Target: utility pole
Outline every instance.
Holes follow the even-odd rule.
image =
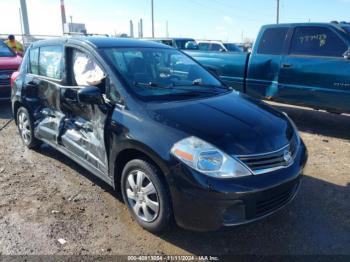
[[[69,31],[72,32],[73,32],[73,18],[71,14],[70,17],[70,22]]]
[[[134,38],[134,29],[133,22],[134,21],[130,20],[130,37],[133,38]]]
[[[276,23],[279,24],[280,9],[280,0],[277,0],[277,18]]]
[[[65,9],[64,0],[60,0],[61,13],[61,17],[62,29],[63,35],[65,32],[66,18]]]
[[[22,15],[23,27],[24,35],[30,35],[29,24],[27,11],[26,0],[20,0],[21,10]]]
[[[156,37],[155,36],[154,29],[154,2],[155,1],[151,0],[151,10],[152,24],[152,38]]]

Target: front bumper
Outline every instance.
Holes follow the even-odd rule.
[[[185,228],[198,231],[207,231],[216,230],[224,226],[233,226],[247,223],[264,218],[280,209],[294,199],[299,187],[301,174],[307,160],[307,152],[303,143],[301,143],[293,165],[287,168],[266,174],[233,179],[217,179],[205,176],[181,164],[176,167],[172,172],[172,181],[170,189],[173,202],[173,207],[175,219],[178,225]]]

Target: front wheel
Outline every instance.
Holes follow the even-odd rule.
[[[156,167],[144,160],[136,159],[127,163],[123,170],[121,183],[123,198],[132,216],[133,216],[140,226],[151,232],[158,232],[164,230],[169,225],[172,215],[170,199],[166,186],[160,177],[160,173]]]
[[[17,123],[19,132],[22,140],[25,145],[30,149],[35,148],[40,145],[40,141],[34,137],[34,126],[32,118],[27,109],[23,107],[20,107],[17,112]]]

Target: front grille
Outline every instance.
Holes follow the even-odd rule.
[[[13,72],[15,72],[15,70],[0,70],[0,86],[10,86],[10,79]]]
[[[299,137],[295,134],[289,144],[279,150],[273,152],[262,154],[256,155],[238,156],[239,159],[252,170],[255,175],[261,174],[273,171],[282,168],[290,166],[294,161],[299,143]]]
[[[270,213],[279,208],[283,206],[292,199],[295,194],[298,184],[285,190],[277,194],[275,194],[266,199],[256,202],[255,211],[255,216],[258,217]]]

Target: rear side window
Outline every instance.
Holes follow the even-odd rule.
[[[39,73],[40,75],[56,79],[61,79],[63,75],[63,46],[46,46],[40,48],[39,61]]]
[[[287,35],[288,29],[287,27],[281,27],[277,28],[272,28],[265,30],[260,41],[258,48],[258,54],[280,55],[282,52],[285,40]]]
[[[291,47],[290,54],[299,55],[321,56],[338,57],[342,57],[344,52],[347,50],[347,45],[331,30],[327,28],[319,27],[297,27],[294,32]]]
[[[29,57],[30,63],[29,69],[30,73],[38,75],[39,73],[39,49],[37,48],[32,48],[34,49],[30,49]]]

